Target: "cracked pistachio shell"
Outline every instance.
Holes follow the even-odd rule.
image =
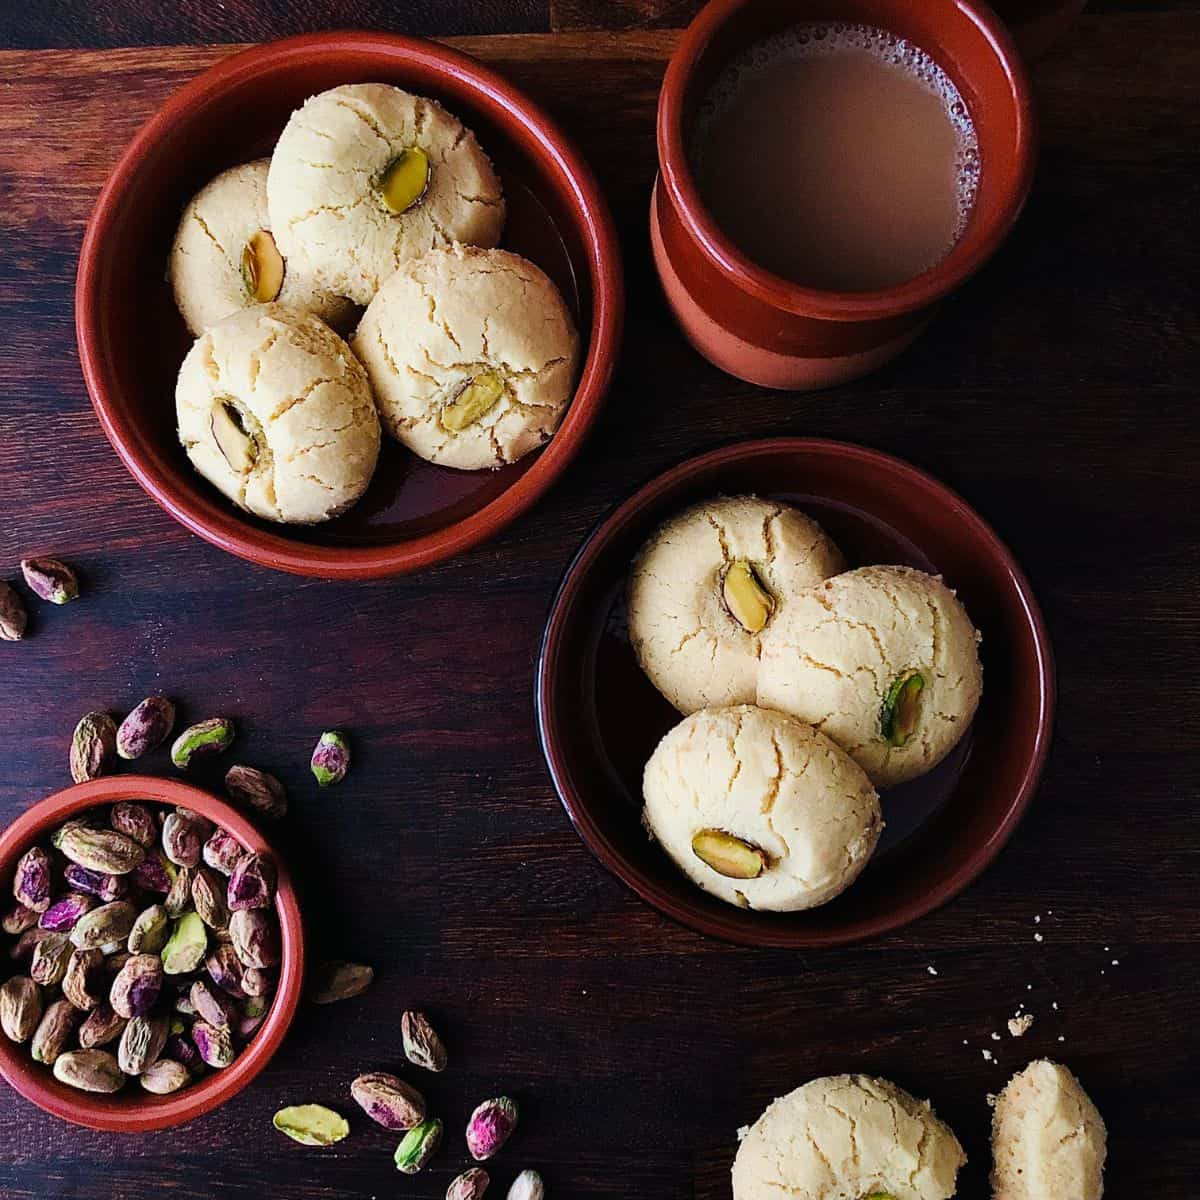
[[[349,1134],[349,1126],[345,1119],[331,1110],[315,1103],[283,1108],[274,1115],[273,1124],[276,1129],[298,1143],[309,1146],[328,1146],[339,1142]]]
[[[227,888],[228,906],[231,911],[269,907],[274,897],[276,882],[276,870],[272,860],[260,854],[250,852],[241,859],[229,879]]]
[[[117,753],[124,760],[135,760],[152,751],[162,744],[170,734],[175,722],[175,708],[171,701],[162,696],[152,696],[143,700],[127,715],[118,728],[116,740]]]
[[[69,935],[60,933],[51,933],[46,938],[42,939],[34,949],[30,973],[34,982],[47,987],[54,987],[61,983],[65,975],[69,961],[74,949]]]
[[[87,714],[81,718],[73,732],[69,756],[70,773],[74,782],[81,783],[100,777],[115,753],[117,726],[106,712],[96,711]]]
[[[194,724],[183,731],[172,744],[171,757],[173,764],[180,769],[187,769],[194,759],[223,752],[231,745],[234,738],[234,725],[227,718],[215,717]]]
[[[122,899],[95,908],[80,918],[71,931],[70,938],[78,949],[89,949],[115,943],[125,944],[138,914],[133,905]]]
[[[125,1075],[113,1055],[101,1049],[84,1049],[60,1054],[53,1066],[54,1077],[61,1082],[80,1090],[97,1093],[112,1093],[120,1090],[125,1082]]]
[[[17,902],[39,914],[49,908],[51,901],[51,873],[49,857],[41,847],[33,846],[20,858],[14,870],[13,895]]]
[[[195,912],[188,912],[179,917],[174,926],[162,953],[162,965],[165,973],[171,975],[186,974],[196,969],[205,956],[207,949],[207,930],[201,918]]]
[[[417,1174],[436,1151],[442,1139],[443,1131],[443,1123],[437,1118],[426,1120],[408,1131],[397,1147],[394,1156],[394,1163],[398,1170],[406,1174]]]
[[[93,871],[105,874],[124,875],[132,871],[143,862],[146,855],[145,848],[127,835],[110,829],[97,829],[79,825],[69,825],[58,833],[55,844],[62,854],[72,862]]]
[[[132,954],[114,978],[109,995],[109,1002],[118,1015],[130,1018],[147,1015],[154,1008],[162,988],[164,975],[163,966],[158,956],[154,954]]]
[[[159,1057],[165,1044],[169,1030],[168,1018],[161,1016],[134,1016],[125,1027],[118,1045],[117,1060],[121,1070],[128,1075],[137,1076]]]
[[[31,1047],[31,1055],[34,1061],[52,1065],[65,1049],[79,1022],[81,1014],[67,999],[59,999],[48,1006],[33,1036]]]
[[[31,978],[24,976],[13,976],[0,987],[0,1027],[10,1040],[20,1043],[27,1041],[33,1034],[40,1022],[43,1014],[43,1003],[40,989]]]
[[[110,823],[113,829],[136,842],[145,849],[149,849],[156,843],[158,836],[158,825],[151,810],[144,804],[125,800],[114,805],[110,815]]]

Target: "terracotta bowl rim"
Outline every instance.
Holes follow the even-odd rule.
[[[231,1066],[206,1076],[197,1083],[165,1097],[145,1095],[132,1103],[126,1098],[138,1085],[128,1083],[114,1103],[106,1096],[74,1091],[54,1080],[48,1068],[30,1059],[28,1044],[17,1045],[0,1036],[0,1074],[20,1095],[50,1114],[77,1125],[108,1132],[145,1132],[179,1125],[214,1110],[244,1089],[264,1068],[280,1046],[292,1022],[301,997],[305,964],[304,932],[296,889],[286,866],[263,835],[247,818],[221,799],[183,781],[139,775],[107,776],[63,789],[34,803],[0,832],[0,877],[7,881],[19,856],[42,836],[79,811],[128,799],[189,807],[221,825],[254,851],[271,853],[278,872],[276,909],[280,924],[282,952],[278,984],[267,1019]]]
[[[820,438],[780,437],[746,441],[723,446],[687,459],[652,478],[607,513],[590,530],[564,572],[549,611],[535,672],[534,699],[539,741],[554,788],[576,832],[597,860],[648,904],[684,926],[727,942],[769,948],[798,949],[850,944],[892,932],[935,910],[958,895],[992,863],[1016,830],[1038,787],[1051,746],[1057,695],[1056,673],[1049,633],[1027,577],[996,533],[961,496],[932,476],[900,458],[861,445]],[[558,706],[558,679],[562,640],[577,593],[598,552],[632,520],[678,484],[715,468],[760,456],[803,452],[816,453],[892,472],[939,497],[948,512],[970,527],[987,553],[1001,565],[1019,607],[1036,661],[1036,685],[1039,701],[1033,744],[1018,785],[996,827],[941,884],[934,886],[906,904],[840,930],[816,930],[765,924],[746,928],[722,912],[701,908],[698,900],[680,899],[660,887],[654,877],[631,865],[600,829],[572,779],[559,726],[564,717]]]
[[[466,551],[500,531],[539,500],[573,460],[597,418],[615,370],[623,322],[624,288],[619,241],[609,208],[592,171],[572,141],[539,105],[490,67],[453,48],[416,37],[348,30],[295,36],[251,47],[216,63],[176,90],[139,130],[115,164],[99,196],[85,232],[78,266],[75,317],[80,364],[92,403],[107,438],[143,490],[186,528],[218,547],[243,559],[290,573],[327,578],[362,579],[414,572]],[[116,394],[118,388],[105,359],[97,317],[105,301],[100,289],[109,230],[148,152],[176,135],[179,123],[231,82],[245,80],[266,65],[303,64],[318,55],[377,54],[381,66],[415,59],[498,105],[537,143],[539,172],[552,162],[569,186],[577,227],[586,251],[593,318],[587,337],[587,352],[570,406],[560,428],[529,468],[502,493],[459,521],[413,538],[375,545],[327,546],[286,538],[251,524],[238,510],[191,497],[143,451]]]
[[[1017,117],[1016,150],[1019,167],[1005,204],[978,235],[962,238],[942,261],[916,277],[892,287],[854,292],[809,288],[765,269],[741,252],[721,230],[703,202],[689,166],[684,128],[685,96],[695,64],[731,17],[757,0],[710,0],[686,29],[669,62],[660,93],[656,128],[658,163],[667,196],[708,261],[737,288],[785,312],[833,321],[855,321],[893,317],[923,307],[954,290],[990,257],[1007,236],[1023,208],[1032,183],[1036,159],[1037,131],[1032,88],[1023,60],[1010,32],[995,12],[979,0],[951,0],[955,7],[972,22],[1000,63],[1007,77]]]

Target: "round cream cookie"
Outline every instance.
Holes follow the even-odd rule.
[[[492,247],[499,242],[506,209],[500,181],[472,132],[436,102],[381,83],[343,85],[313,96],[290,117],[271,158],[267,195],[273,231],[284,256],[314,273],[329,289],[366,305],[399,264],[432,248],[458,242]],[[406,192],[403,212],[388,207],[390,171],[399,166],[398,182],[419,168],[419,182]]]
[[[992,1139],[993,1157],[992,1187],[994,1200],[1099,1200],[1103,1193],[1103,1172],[1106,1155],[1106,1129],[1102,1117],[1075,1077],[1066,1067],[1040,1059],[1012,1078],[997,1099],[994,1107]]]
[[[210,328],[197,340],[181,366],[175,392],[179,437],[195,469],[240,507],[267,520],[290,523],[316,523],[335,517],[353,504],[367,488],[376,464],[380,443],[380,427],[365,372],[344,341],[315,316],[274,304],[263,304],[239,312]]]
[[[756,702],[761,638],[786,614],[795,596],[843,569],[841,553],[813,520],[784,503],[748,496],[713,499],[686,509],[660,527],[636,557],[628,586],[628,621],[631,644],[644,671],[661,693],[681,712],[688,713],[706,706]],[[768,596],[769,613],[761,606],[756,614],[766,621],[758,632],[735,617],[726,591],[731,571],[743,571],[748,565],[756,583]]]
[[[538,267],[512,252],[457,245],[431,251],[394,272],[368,307],[353,339],[353,347],[369,373],[383,423],[391,434],[425,460],[462,470],[493,468],[514,462],[547,441],[558,427],[572,396],[580,345],[570,313],[556,287]]]
[[[662,739],[643,771],[644,821],[650,832],[693,883],[724,900],[753,909],[784,911],[811,908],[830,901],[854,881],[872,854],[882,828],[879,799],[864,772],[824,735],[784,714],[747,705],[701,710],[688,716]]]
[[[262,159],[231,168],[210,181],[188,204],[181,218],[169,257],[168,276],[180,311],[192,335],[197,335],[231,314],[261,302],[250,289],[260,256],[264,270],[259,288],[263,298],[315,314],[334,326],[344,326],[352,320],[356,308],[350,300],[319,287],[312,275],[297,264],[283,261],[271,237],[267,203],[268,159]],[[272,281],[280,267],[283,273],[277,291]]]
[[[930,1106],[885,1080],[859,1075],[841,1075],[815,1079],[772,1103],[743,1137],[732,1169],[733,1200],[861,1200],[879,1193],[901,1200],[943,1200],[954,1195],[958,1171],[967,1158],[953,1132],[935,1116]]]
[[[920,776],[935,767],[964,735],[976,711],[982,688],[982,669],[976,648],[980,637],[954,593],[939,578],[907,567],[881,566],[847,571],[798,596],[764,632],[757,684],[757,703],[791,713],[821,730],[848,752],[865,770],[877,786],[889,786]]]

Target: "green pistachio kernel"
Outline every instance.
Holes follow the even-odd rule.
[[[919,698],[925,686],[925,679],[918,671],[910,669],[901,673],[890,686],[883,702],[880,715],[880,734],[892,747],[902,747],[909,741],[917,726]]]

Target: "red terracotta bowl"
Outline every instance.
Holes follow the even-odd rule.
[[[141,486],[187,528],[226,550],[267,566],[304,575],[359,579],[412,571],[448,558],[486,539],[531,506],[573,459],[597,415],[615,363],[624,303],[619,251],[612,220],[592,173],[570,142],[543,111],[493,71],[459,52],[415,38],[348,32],[297,37],[255,48],[225,60],[182,87],[146,124],[121,156],[98,200],[84,240],[77,283],[76,328],[83,373],[99,419],[110,441]],[[496,472],[459,472],[425,463],[387,437],[372,486],[350,513],[319,527],[289,527],[263,522],[236,509],[192,470],[176,438],[173,397],[176,374],[190,341],[164,277],[170,243],[183,205],[207,180],[231,165],[269,154],[290,113],[309,96],[340,83],[385,81],[437,98],[474,130],[497,166],[509,201],[503,245],[535,261],[553,278],[574,310],[586,351],[573,401],[558,432],[543,450]]]
[[[301,995],[305,956],[301,916],[293,883],[283,863],[272,854],[278,871],[276,909],[281,931],[282,955],[278,983],[267,1018],[232,1064],[171,1095],[154,1096],[132,1083],[110,1096],[80,1092],[55,1080],[49,1067],[32,1061],[28,1044],[16,1045],[0,1034],[0,1073],[16,1091],[45,1111],[79,1125],[112,1132],[143,1132],[178,1125],[211,1111],[246,1087],[271,1059],[290,1026]],[[44,844],[52,832],[71,817],[93,807],[130,799],[194,809],[229,832],[251,851],[273,853],[256,827],[228,804],[196,788],[174,780],[126,775],[103,778],[68,788],[33,805],[0,834],[0,888],[9,896],[16,862],[33,843]]]
[[[652,481],[616,509],[587,539],[564,577],[546,627],[537,674],[536,703],[542,746],[555,787],[579,835],[602,863],[648,902],[685,925],[725,940],[770,947],[819,947],[868,938],[902,926],[952,898],[987,866],[1010,837],[1035,790],[1050,744],[1055,692],[1051,647],[1028,582],[1004,545],[960,497],[910,465],[870,449],[828,441],[786,438],[738,444],[691,459]],[[882,793],[886,829],[872,862],[849,890],[824,907],[797,913],[759,913],[728,905],[693,886],[648,836],[640,823],[642,768],[660,739],[681,717],[644,677],[628,643],[624,621],[624,589],[631,559],[660,523],[690,503],[722,494],[756,493],[792,502],[819,521],[841,547],[851,565],[905,564],[944,575],[983,634],[984,693],[973,728],[935,772]]]

